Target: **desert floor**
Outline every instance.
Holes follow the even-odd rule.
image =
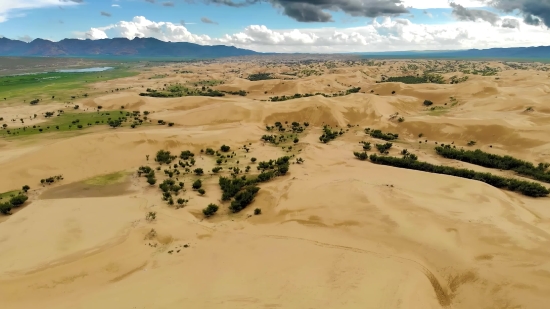
[[[115,110],[149,112],[149,125],[113,128],[99,126],[82,130],[82,134],[63,132],[0,139],[0,193],[30,185],[29,201],[8,216],[0,216],[0,304],[1,309],[38,308],[374,308],[548,308],[550,297],[550,198],[531,198],[477,181],[379,165],[355,159],[353,152],[362,150],[360,142],[384,143],[365,134],[366,127],[400,134],[389,154],[396,156],[405,148],[423,161],[516,177],[512,172],[485,168],[440,157],[433,150],[436,142],[504,154],[537,163],[550,161],[550,80],[546,65],[513,65],[498,62],[418,61],[378,61],[371,63],[332,60],[299,64],[281,61],[237,60],[206,63],[178,63],[143,69],[140,75],[92,84],[89,97],[76,99],[82,113]],[[239,213],[231,213],[218,185],[219,174],[231,178],[228,167],[251,168],[250,174],[258,172],[251,158],[263,161],[294,154],[288,173],[263,184],[253,203]],[[190,201],[179,210],[163,201],[158,185],[166,176],[157,171],[158,184],[151,186],[135,172],[141,165],[160,166],[152,159],[162,148],[176,155],[189,149],[205,175],[180,174],[186,190],[178,195]],[[223,81],[210,87],[222,91],[248,91],[247,96],[157,98],[138,95],[147,88],[159,89],[175,83],[192,84],[209,80]],[[445,78],[469,76],[469,80],[456,84],[431,84],[375,83],[384,76],[416,75],[436,66]],[[297,143],[272,145],[260,139],[275,122],[308,122]],[[10,104],[0,107],[0,113],[7,120],[60,109],[73,110],[65,103],[50,102],[34,106]],[[219,149],[225,143],[235,152],[218,175],[211,172],[217,157],[200,152],[207,148]],[[332,97],[314,96],[271,103],[268,97],[309,93],[334,93],[361,86],[359,93]],[[325,124],[346,132],[327,144],[318,141]],[[459,67],[496,68],[495,75],[457,73]],[[250,81],[245,77],[257,72],[272,72],[277,79]],[[221,206],[216,214],[206,219],[201,210],[211,203]],[[203,180],[204,196],[191,189],[192,182],[199,178]],[[51,185],[39,183],[41,179],[60,174],[64,179]],[[145,220],[148,212],[156,212],[156,220]],[[32,125],[49,121],[39,115]],[[423,105],[424,100],[432,100],[434,109]],[[159,119],[174,125],[157,125]],[[254,215],[255,208],[261,208],[262,214]]]

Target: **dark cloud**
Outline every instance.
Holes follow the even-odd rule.
[[[520,24],[518,20],[517,19],[509,18],[504,18],[502,21],[502,27],[505,28],[519,28],[520,26]]]
[[[180,20],[180,24],[183,26],[187,25],[186,24],[184,20]]]
[[[57,21],[61,24],[64,24],[64,21],[62,20]]]
[[[452,13],[458,20],[465,21],[476,21],[480,19],[488,22],[494,25],[501,19],[497,14],[484,10],[472,9],[468,9],[460,5],[459,5],[452,2],[448,4],[453,8]]]
[[[155,1],[156,0],[145,0],[146,2],[153,3],[154,5]]]
[[[203,0],[204,2],[235,7],[245,7],[260,2],[270,2],[274,7],[282,9],[282,13],[300,22],[328,22],[333,21],[332,16],[328,11],[341,11],[348,15],[355,17],[368,17],[373,18],[381,16],[393,16],[410,12],[402,5],[402,0],[246,0],[238,2],[231,0]]]
[[[173,2],[164,2],[163,1],[162,6],[169,7],[173,7],[175,6]]]
[[[543,24],[550,28],[550,0],[485,0],[485,3],[495,8],[507,13],[511,13],[517,10],[521,13],[523,17],[526,24],[535,25],[539,25]]]
[[[524,21],[526,24],[538,26],[542,24],[542,20],[539,18],[533,15],[529,14],[524,14]],[[550,25],[547,24],[547,26],[550,26]]]
[[[208,24],[215,24],[217,25],[218,23],[209,19],[210,18],[205,17],[201,17],[201,22]]]
[[[58,0],[61,2],[71,2],[78,3],[82,3],[85,1],[83,0]]]
[[[102,12],[101,10],[100,15],[108,17],[111,17],[112,15],[110,13],[103,11]]]

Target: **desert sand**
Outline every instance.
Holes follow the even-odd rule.
[[[410,308],[547,308],[550,300],[550,211],[548,198],[531,198],[477,181],[379,165],[355,159],[352,152],[361,150],[360,141],[382,142],[365,135],[365,127],[400,133],[389,154],[397,156],[404,148],[417,155],[421,161],[519,177],[511,173],[442,158],[433,151],[436,142],[468,148],[468,141],[477,141],[474,148],[535,162],[550,162],[550,66],[542,64],[512,65],[496,62],[378,60],[373,63],[327,60],[304,63],[286,60],[242,59],[165,65],[146,69],[137,76],[92,84],[96,95],[73,102],[86,109],[149,111],[150,126],[89,129],[82,134],[51,133],[27,138],[0,138],[0,193],[30,185],[29,201],[10,216],[0,216],[0,308],[65,308]],[[253,203],[237,214],[231,213],[218,185],[219,176],[209,171],[216,166],[215,158],[199,151],[210,147],[217,150],[225,143],[237,154],[219,175],[229,176],[228,166],[253,167],[249,173],[258,173],[250,158],[265,161],[287,155],[303,158],[304,164],[291,164],[288,173],[263,184]],[[160,166],[152,159],[161,148],[177,155],[184,150],[195,152],[196,166],[206,170],[201,178],[206,192],[203,197],[191,189],[193,173],[180,176],[187,191],[179,194],[190,202],[179,210],[163,201],[158,185],[166,176],[157,171],[158,184],[150,187],[135,171],[141,165]],[[211,89],[227,91],[247,90],[247,96],[157,98],[138,95],[147,88],[161,89],[165,84],[192,83],[203,80],[221,80]],[[291,150],[261,141],[267,126],[279,121],[310,123]],[[469,79],[457,84],[428,84],[376,83],[384,76],[415,75],[440,64],[444,78],[469,75]],[[63,103],[33,106],[7,106],[0,109],[6,120],[64,107]],[[268,101],[270,97],[303,93],[334,93],[361,86],[360,92],[336,97],[313,96],[277,102]],[[323,125],[342,128],[347,132],[326,144],[319,141]],[[496,75],[458,73],[459,65],[498,68]],[[94,177],[120,172],[122,176],[115,183],[92,185]],[[249,82],[247,75],[270,71],[276,79]],[[221,206],[215,215],[206,219],[201,210],[211,203]],[[65,179],[51,185],[41,185],[40,179],[59,174]],[[431,100],[438,109],[424,107],[423,100]],[[156,212],[156,220],[145,220],[148,212]],[[155,124],[159,120],[175,123],[171,126]],[[405,119],[400,123],[390,116],[397,114]],[[254,215],[254,208],[261,208],[261,215]]]

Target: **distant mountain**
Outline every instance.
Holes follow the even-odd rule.
[[[171,57],[204,58],[229,57],[235,56],[256,55],[260,53],[249,50],[223,45],[209,46],[183,42],[166,42],[151,38],[135,38],[131,40],[124,38],[120,38],[93,40],[66,39],[56,42],[40,39],[36,39],[29,43],[21,41],[4,38],[0,38],[0,56],[35,56],[58,57]]]
[[[381,58],[385,57],[398,58],[448,58],[465,59],[469,58],[504,59],[550,59],[550,46],[540,46],[536,47],[499,48],[481,49],[459,50],[435,51],[408,51],[390,52],[368,53],[355,53],[364,57],[372,57]]]

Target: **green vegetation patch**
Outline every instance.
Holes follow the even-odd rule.
[[[509,156],[502,156],[484,152],[478,149],[473,151],[453,148],[449,145],[444,145],[435,147],[436,152],[443,157],[473,164],[489,168],[494,168],[504,170],[511,170],[520,175],[532,178],[543,182],[550,183],[550,172],[548,169],[550,165],[549,163],[540,163],[536,166],[530,162],[525,161]]]
[[[96,186],[115,184],[124,182],[128,174],[124,171],[120,171],[114,173],[102,175],[89,179],[84,181],[85,184],[92,185],[98,185]]]
[[[310,97],[317,95],[321,95],[325,97],[332,97],[345,96],[353,93],[357,93],[359,92],[361,88],[359,87],[354,87],[343,91],[342,91],[330,94],[318,93],[320,92],[313,94],[312,93],[300,94],[298,93],[291,96],[285,96],[287,95],[270,97],[269,100],[273,102],[277,102],[295,99],[301,98]]]
[[[14,196],[15,196],[19,195],[21,191],[19,190],[12,190],[14,191],[3,192],[5,193],[0,193],[0,203],[7,201]]]
[[[138,75],[138,72],[136,72],[120,69],[114,69],[101,72],[71,73],[63,73],[59,72],[9,76],[0,77],[0,100],[18,100],[28,103],[33,99],[40,99],[47,102],[53,100],[58,101],[67,101],[79,95],[78,91],[88,89],[87,85],[91,83]]]
[[[24,119],[25,123],[25,127],[11,128],[8,126],[4,129],[0,130],[0,136],[5,137],[16,137],[29,136],[46,133],[57,132],[77,132],[97,125],[108,126],[110,120],[120,120],[122,122],[126,122],[131,120],[133,116],[128,116],[128,112],[120,111],[86,112],[77,112],[57,113],[48,120],[48,121],[33,125],[32,120]]]
[[[190,82],[190,84],[192,84],[196,87],[203,86],[210,87],[219,85],[224,84],[224,82],[223,80],[219,80],[214,79],[210,80],[202,80],[194,82]]]
[[[421,76],[411,76],[389,77],[382,77],[382,81],[379,82],[399,82],[407,84],[412,84],[433,83],[442,84],[446,83],[442,75],[438,74],[425,74]]]
[[[168,98],[173,97],[196,96],[222,97],[226,95],[223,92],[209,88],[207,90],[203,85],[202,89],[194,88],[189,88],[184,86],[180,84],[173,84],[165,87],[160,90],[153,89],[149,88],[146,89],[146,92],[140,94],[140,96],[161,97]]]
[[[534,197],[546,197],[550,192],[547,188],[537,183],[518,180],[511,178],[507,178],[487,173],[478,172],[471,170],[431,164],[426,162],[422,162],[408,158],[400,158],[388,156],[383,156],[372,154],[369,158],[372,163],[414,170],[447,175],[480,181],[488,184],[494,187],[522,193],[524,195]]]
[[[271,73],[254,73],[256,74],[251,74],[248,76],[248,80],[253,81],[267,80],[274,79],[274,78]]]

